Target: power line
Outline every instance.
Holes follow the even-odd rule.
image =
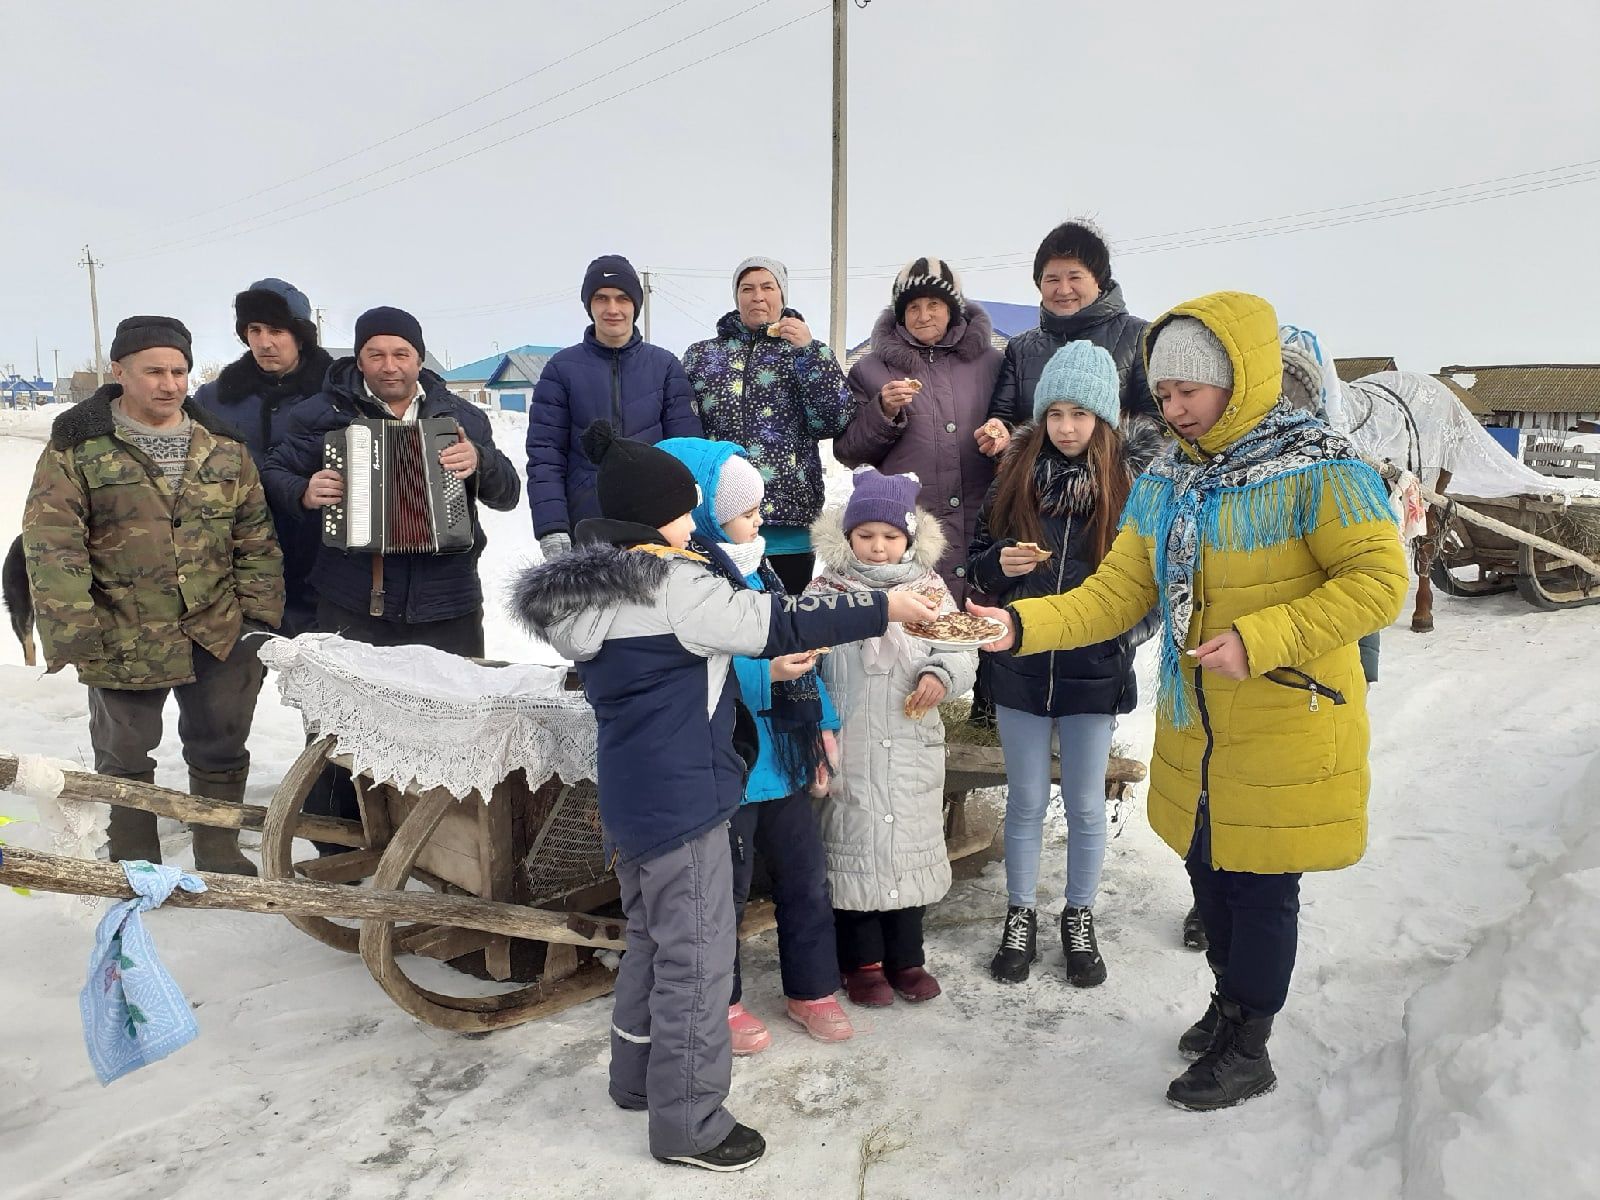
[[[503,301],[488,301],[480,304],[441,309],[425,309],[420,312],[430,319],[451,320],[495,315],[504,312],[536,309],[563,299],[575,298],[575,289],[563,288],[520,299]]]
[[[302,198],[204,232],[169,242],[123,258],[124,263],[157,256],[175,249],[193,249],[240,234],[253,233],[314,214],[415,179],[482,154],[616,100],[735,50],[751,44],[827,10],[822,7],[625,89],[611,93],[576,110],[425,167],[415,167],[416,160],[505,123],[645,61],[774,2],[770,0],[759,0],[732,18],[720,20],[614,68],[456,137],[436,144],[408,158],[400,160]],[[400,168],[407,168],[407,174],[317,206],[249,227],[256,222]]]
[[[1336,227],[1449,208],[1593,182],[1600,177],[1600,158],[1490,179],[1315,210],[1124,239],[1112,243],[1117,255],[1156,253]],[[1034,251],[966,257],[961,267],[963,274],[977,274],[1032,264]],[[727,272],[717,267],[653,267],[660,274],[685,278],[722,278]],[[893,277],[902,264],[881,264],[850,269],[849,278],[861,279]],[[790,279],[815,280],[828,277],[827,268],[798,268],[789,270]]]
[[[188,223],[282,189],[372,152],[466,110],[585,54],[615,38],[623,36],[690,2],[690,0],[675,0],[665,7],[536,69],[402,130],[287,179],[157,227],[157,231]]]
[[[671,299],[674,295],[681,304],[673,306],[684,312],[682,305],[686,305],[695,310],[695,313],[686,313],[695,319],[708,321],[713,325],[720,319],[721,313],[711,311],[711,306],[705,303],[703,298],[693,298],[686,289],[679,289],[674,285],[668,284],[664,285],[658,280],[655,290]]]

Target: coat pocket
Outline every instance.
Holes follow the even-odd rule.
[[[1346,702],[1343,697],[1317,683],[1318,691],[1311,691],[1311,684],[1287,674],[1276,679],[1268,675],[1242,682],[1235,693],[1226,733],[1227,763],[1213,763],[1217,771],[1245,783],[1266,786],[1290,786],[1326,779],[1334,770],[1337,749],[1335,707]]]
[[[100,581],[91,585],[91,595],[94,601],[94,610],[101,629],[102,641],[109,658],[120,658],[135,647],[141,635],[141,615],[134,584],[120,582]]]
[[[196,470],[183,496],[183,500],[196,511],[201,520],[232,520],[238,507],[239,480],[242,472],[242,449],[220,447],[209,455]]]

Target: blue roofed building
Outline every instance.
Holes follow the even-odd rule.
[[[21,406],[30,407],[51,402],[54,398],[54,384],[42,378],[28,379],[16,374],[0,376],[0,405],[10,408]]]
[[[501,408],[514,411],[526,411],[533,387],[544,364],[560,347],[528,344],[472,361],[440,373],[454,393],[488,408]]]

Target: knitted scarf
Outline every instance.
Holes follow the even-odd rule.
[[[1203,547],[1242,552],[1264,551],[1311,533],[1320,525],[1325,491],[1333,497],[1341,525],[1394,519],[1380,475],[1360,458],[1348,440],[1308,413],[1294,411],[1280,400],[1256,428],[1206,462],[1197,463],[1176,452],[1157,459],[1135,483],[1123,519],[1154,544],[1154,569],[1162,618],[1158,715],[1179,729],[1192,725],[1196,709],[1181,667],[1194,611],[1194,581]]]
[[[807,592],[912,591],[938,603],[940,616],[956,611],[953,600],[945,584],[931,568],[913,559],[899,563],[869,564],[852,559],[842,572],[828,566],[808,587]],[[926,646],[906,632],[900,623],[890,622],[884,635],[862,641],[862,663],[869,673],[888,674],[896,662],[911,662],[927,654]]]

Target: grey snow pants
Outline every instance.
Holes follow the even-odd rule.
[[[723,822],[693,840],[643,862],[618,862],[616,869],[626,920],[626,949],[615,982],[609,1092],[619,1107],[648,1110],[650,1152],[659,1158],[701,1153],[721,1144],[736,1122],[723,1105],[730,1087],[732,1059],[728,1015],[736,941],[731,858],[727,825]]]

